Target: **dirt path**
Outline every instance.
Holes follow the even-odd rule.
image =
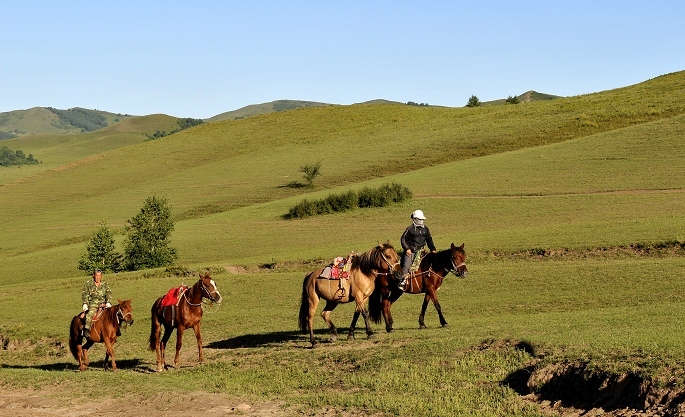
[[[113,398],[107,397],[97,400],[62,399],[58,397],[56,392],[37,391],[8,391],[0,388],[0,414],[4,417],[49,417],[53,416],[68,417],[78,417],[112,415],[188,417],[194,415],[201,415],[206,417],[223,416],[234,414],[242,416],[257,417],[293,415],[292,411],[288,412],[282,405],[274,402],[266,402],[249,404],[230,400],[223,395],[198,392],[184,395],[180,397],[175,395],[159,395],[149,398]]]

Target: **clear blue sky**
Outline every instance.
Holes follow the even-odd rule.
[[[601,0],[487,1],[194,1],[28,1],[2,1],[0,85],[0,112],[47,106],[63,109],[78,107],[138,115],[163,113],[178,117],[206,118],[248,105],[284,99],[350,104],[379,98],[456,107],[464,106],[472,94],[484,101],[517,95],[529,90],[565,96],[595,92],[631,85],[660,75],[685,69],[685,1],[605,1]]]

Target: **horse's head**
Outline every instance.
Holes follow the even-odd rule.
[[[211,301],[217,303],[221,303],[222,299],[215,282],[211,277],[209,273],[204,274],[200,274],[200,279],[202,283],[202,287],[203,297],[207,298]]]
[[[397,279],[401,279],[402,271],[400,264],[400,260],[399,256],[397,252],[388,240],[387,242],[377,247],[381,255],[381,259],[378,265],[379,270],[383,270],[392,275]]]
[[[134,322],[132,315],[132,311],[131,300],[123,300],[125,301],[118,300],[118,305],[117,316],[121,322],[125,322],[128,325],[132,325]]]
[[[455,276],[464,278],[468,275],[468,271],[466,266],[465,259],[466,255],[464,249],[464,244],[458,247],[452,243],[450,248],[451,256],[451,266],[447,267],[450,268],[450,272],[454,273]]]

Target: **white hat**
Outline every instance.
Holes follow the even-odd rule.
[[[426,218],[423,213],[422,210],[416,210],[411,214],[411,218],[413,219],[416,219],[425,220]]]

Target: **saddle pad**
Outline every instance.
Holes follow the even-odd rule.
[[[183,285],[179,287],[171,288],[163,298],[160,306],[165,307],[173,305],[177,305],[180,295],[188,289]]]

